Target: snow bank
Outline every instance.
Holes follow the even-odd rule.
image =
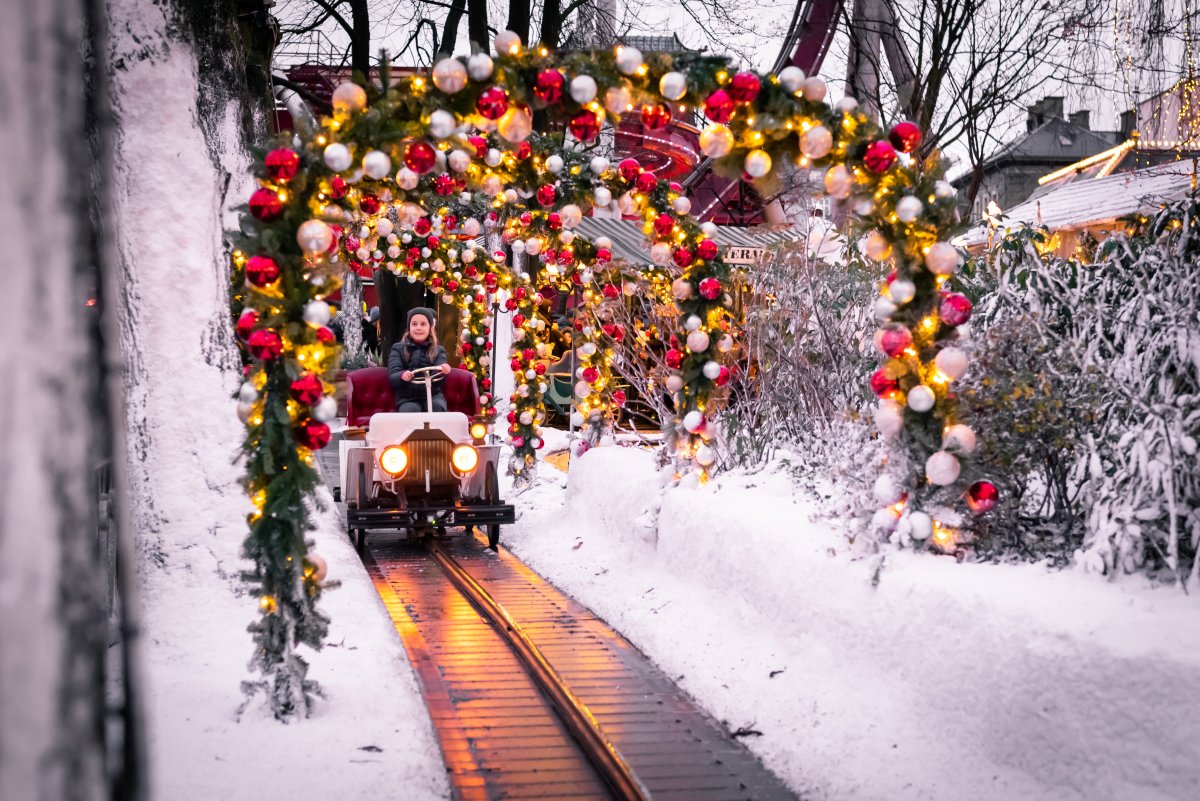
[[[892,553],[873,587],[873,562],[850,559],[833,524],[816,521],[783,474],[729,475],[699,489],[673,488],[663,496],[656,529],[649,529],[644,511],[662,485],[648,452],[602,447],[573,462],[563,506],[551,503],[552,488],[534,488],[522,519],[506,537],[520,556],[624,632],[720,719],[763,732],[747,743],[798,792],[811,799],[1116,800],[1191,799],[1200,777],[1200,703],[1193,689],[1200,670],[1200,638],[1195,601],[1174,591],[1105,584],[1078,573],[1050,573],[1036,566],[959,565],[946,558]]]
[[[449,797],[442,761],[409,665],[381,602],[331,511],[320,515],[315,547],[329,561],[330,577],[345,583],[325,596],[322,607],[334,619],[326,649],[312,656],[310,676],[322,684],[329,698],[313,718],[290,726],[277,723],[256,703],[238,721],[239,682],[246,677],[253,643],[245,628],[257,612],[255,599],[245,594],[237,575],[249,565],[239,557],[249,505],[239,485],[242,469],[234,460],[243,434],[231,399],[240,379],[229,331],[222,232],[228,209],[250,194],[246,157],[238,145],[237,108],[231,105],[214,119],[199,120],[196,58],[190,45],[171,35],[163,6],[128,0],[110,2],[114,105],[117,113],[115,205],[120,225],[122,280],[120,306],[133,519],[138,540],[139,625],[143,633],[145,706],[154,797],[175,799],[364,798],[386,787],[403,788],[403,798],[418,800]],[[201,122],[214,130],[206,139]]]

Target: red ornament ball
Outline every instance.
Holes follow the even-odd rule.
[[[889,133],[888,138],[892,145],[900,152],[909,153],[915,152],[923,139],[921,129],[915,124],[908,121],[903,121],[896,124]]]
[[[737,103],[751,103],[755,101],[760,91],[761,85],[759,77],[751,72],[742,72],[734,75],[730,83],[729,94]]]
[[[685,269],[692,263],[693,255],[689,249],[681,246],[673,251],[672,257],[676,265],[681,269]]]
[[[472,136],[468,138],[468,142],[475,151],[476,157],[483,158],[486,154],[488,150],[488,144],[486,138],[479,136]]]
[[[348,191],[348,183],[340,176],[334,176],[330,181],[329,197],[334,200],[344,198]]]
[[[666,127],[671,121],[671,111],[669,106],[664,103],[642,105],[640,113],[643,126],[650,130],[658,130]]]
[[[536,97],[547,105],[559,102],[563,96],[564,76],[558,70],[552,69],[540,71],[536,77],[533,92]]]
[[[864,165],[869,170],[876,173],[884,173],[897,161],[897,154],[895,149],[888,141],[878,140],[868,144],[863,159]]]
[[[619,162],[617,166],[617,170],[621,180],[627,183],[633,183],[641,172],[641,167],[638,161],[633,158],[626,158]]]
[[[731,379],[732,374],[728,367],[724,366],[721,366],[717,377],[713,382],[719,387],[723,387],[727,385]]]
[[[294,400],[310,406],[315,404],[324,394],[321,382],[315,374],[307,373],[292,381],[289,387],[289,393]]]
[[[521,160],[525,160],[531,157],[532,153],[532,145],[527,141],[522,141],[517,147],[515,152],[518,159]]]
[[[971,485],[966,494],[966,502],[971,511],[977,514],[983,514],[992,509],[998,504],[999,494],[997,487],[991,481],[980,480]]]
[[[561,230],[562,226],[562,222],[561,215],[556,212],[552,212],[547,215],[547,226],[550,230],[555,231]]]
[[[426,244],[429,248],[434,249],[438,248],[440,245],[440,241],[439,237],[431,235],[426,238]]]
[[[253,332],[247,339],[247,344],[252,356],[261,361],[271,360],[277,358],[282,354],[283,348],[282,340],[278,333],[269,329],[261,329]]]
[[[948,293],[942,298],[939,308],[939,314],[943,322],[951,326],[958,326],[967,322],[970,318],[973,308],[971,301],[964,295],[957,293]]]
[[[266,256],[257,255],[250,258],[245,265],[245,276],[247,281],[258,288],[266,287],[276,282],[280,276],[280,268],[274,260]]]
[[[326,326],[322,326],[317,328],[315,333],[317,340],[323,344],[328,344],[333,342],[336,340],[336,336],[332,330]]]
[[[483,117],[490,120],[498,120],[508,110],[509,104],[507,93],[501,87],[493,86],[482,91],[476,103],[476,110]]]
[[[359,207],[362,212],[369,215],[374,215],[378,213],[382,207],[382,203],[376,195],[368,193],[362,195],[359,200]]]
[[[609,283],[604,286],[602,291],[604,296],[609,299],[614,299],[620,296],[620,290],[616,285]]]
[[[905,351],[913,342],[910,330],[902,325],[888,327],[880,330],[878,338],[878,344],[881,351],[889,357],[897,357]]]
[[[615,404],[619,407],[623,407],[627,400],[627,394],[622,390],[615,390],[611,396]]]
[[[710,276],[701,280],[698,286],[698,290],[701,296],[708,300],[714,300],[720,296],[722,292],[722,288],[719,279]]]
[[[454,178],[447,173],[444,173],[437,176],[434,180],[434,188],[437,194],[443,196],[447,196],[454,193],[456,189],[456,183]]]
[[[428,142],[418,140],[408,144],[404,153],[404,163],[410,169],[419,174],[425,173],[432,169],[436,162],[436,151]]]
[[[323,422],[312,419],[307,419],[293,428],[296,440],[303,446],[311,450],[319,450],[329,443],[331,436],[331,432],[329,426]]]
[[[421,236],[427,235],[432,229],[432,225],[428,217],[420,217],[415,222],[413,226],[414,232]]]
[[[258,313],[252,309],[248,309],[241,314],[236,323],[236,333],[243,341],[247,340],[257,325],[260,318]]]
[[[515,314],[513,318],[513,323],[514,327],[519,328],[525,323],[526,319],[524,315],[520,314]]]
[[[675,220],[669,213],[664,213],[655,219],[653,226],[654,233],[660,239],[667,239],[673,234],[675,227]]]
[[[609,263],[612,258],[612,253],[610,249],[606,248],[597,248],[595,259],[599,263]]]
[[[267,153],[264,160],[265,172],[268,179],[277,182],[285,183],[291,180],[297,173],[300,165],[300,156],[294,151],[287,148],[279,148]]]
[[[539,375],[543,375],[546,373],[547,367],[546,363],[542,362],[539,362],[534,365],[535,372]]]
[[[249,208],[252,215],[257,219],[264,222],[269,222],[278,218],[283,213],[283,202],[275,191],[264,187],[257,190],[252,194],[249,200]]]
[[[733,98],[723,89],[716,89],[705,101],[705,114],[712,123],[726,124],[732,116],[735,106]]]
[[[899,385],[897,380],[886,376],[883,369],[877,369],[871,376],[869,382],[871,389],[876,396],[882,398],[898,390]]]
[[[645,194],[653,192],[658,187],[658,178],[651,172],[643,172],[637,176],[636,183],[637,190]]]
[[[550,206],[554,204],[557,196],[557,192],[554,186],[550,184],[545,184],[537,188],[536,196],[539,203],[544,206]]]
[[[592,384],[596,382],[599,378],[599,371],[593,367],[587,367],[582,372],[582,377],[585,382]]]
[[[585,110],[574,116],[569,122],[569,129],[573,137],[582,142],[590,142],[598,137],[601,126],[601,121],[597,114],[590,110]]]
[[[699,258],[707,260],[714,259],[718,254],[718,247],[716,243],[709,239],[703,239],[697,244],[696,253]]]
[[[670,348],[665,355],[665,362],[670,369],[678,369],[682,362],[682,352],[675,348]]]

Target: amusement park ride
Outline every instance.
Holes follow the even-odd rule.
[[[712,171],[710,160],[700,156],[699,128],[674,115],[666,127],[649,130],[636,115],[626,115],[616,131],[615,148],[620,157],[632,156],[659,177],[679,181],[687,191],[697,218],[724,226],[744,227],[785,222],[782,210],[775,198],[764,198],[746,180],[719,176]],[[809,75],[819,70],[835,33],[845,0],[797,0],[792,19],[773,68],[775,73],[794,65]],[[331,66],[332,60],[319,59],[286,68],[286,79],[322,99],[329,99],[336,85],[346,78],[346,68]],[[291,126],[286,111],[278,109],[276,122],[280,130]]]

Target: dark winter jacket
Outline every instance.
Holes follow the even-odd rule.
[[[436,356],[431,362],[428,355],[428,343],[422,344],[413,343],[406,337],[392,346],[388,360],[388,375],[398,404],[407,400],[424,401],[426,394],[425,383],[401,380],[401,374],[406,371],[449,363],[444,347],[438,345]],[[442,383],[436,380],[432,387],[433,397],[442,396]]]

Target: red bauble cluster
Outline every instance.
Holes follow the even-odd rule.
[[[640,113],[642,122],[645,128],[652,130],[658,130],[666,127],[671,121],[671,111],[669,106],[664,103],[642,105]]]
[[[267,178],[274,182],[285,183],[291,180],[297,174],[300,164],[300,156],[294,151],[287,148],[274,149],[266,154],[264,161],[265,171]]]
[[[614,284],[609,283],[603,287],[602,292],[605,298],[614,299],[620,296],[620,289]]]
[[[673,234],[675,227],[675,220],[669,213],[663,213],[656,218],[653,223],[653,229],[656,236],[660,239],[667,239]]]
[[[498,120],[508,110],[509,104],[507,93],[501,87],[493,86],[482,91],[476,103],[476,111],[485,118],[491,120]]]
[[[246,280],[254,286],[261,288],[274,284],[280,278],[280,268],[274,260],[266,256],[256,255],[248,260],[245,265],[245,272]]]
[[[730,83],[729,94],[737,103],[751,103],[755,101],[760,91],[761,85],[759,77],[751,72],[744,72],[734,75]]]
[[[735,106],[733,98],[723,89],[718,89],[709,95],[705,102],[704,111],[710,121],[722,124],[726,123],[731,119]]]
[[[436,151],[428,142],[418,140],[409,143],[405,149],[404,156],[404,163],[410,169],[419,174],[425,173],[432,169],[436,162]]]
[[[876,396],[881,398],[886,397],[899,389],[899,384],[897,380],[887,376],[882,368],[875,371],[871,376],[869,382],[871,389]]]
[[[912,153],[916,151],[922,140],[922,134],[920,128],[912,122],[902,121],[893,127],[888,136],[891,143],[899,152]]]
[[[886,172],[897,161],[897,154],[895,149],[888,141],[878,140],[868,145],[864,154],[863,161],[867,169],[878,174]]]
[[[536,97],[547,105],[559,102],[563,96],[564,76],[556,69],[547,69],[538,73],[534,82],[533,92]]]
[[[269,222],[275,220],[283,213],[283,202],[275,190],[263,187],[256,190],[249,199],[249,208],[252,215],[257,219],[264,222]]]
[[[294,400],[309,406],[313,405],[319,401],[323,394],[323,388],[321,382],[317,376],[311,373],[307,373],[292,381],[289,387],[289,393]]]
[[[701,296],[708,300],[714,300],[720,296],[722,292],[722,288],[719,279],[710,276],[701,280],[698,286],[698,290]]]
[[[992,509],[998,504],[999,494],[997,487],[990,481],[982,480],[971,485],[966,495],[966,502],[971,511],[977,514],[983,514]]]
[[[645,194],[653,192],[658,187],[658,179],[653,173],[647,171],[639,174],[635,182],[637,190]]]
[[[553,206],[557,197],[557,192],[553,184],[545,184],[537,188],[536,196],[539,203],[544,206]]]
[[[601,126],[601,120],[595,112],[585,109],[573,117],[568,124],[569,129],[573,137],[582,142],[590,142],[598,137]]]
[[[437,176],[434,180],[434,188],[437,194],[441,196],[447,196],[454,193],[457,187],[457,183],[453,177],[446,172]]]
[[[282,355],[283,347],[282,339],[275,331],[268,329],[261,329],[252,332],[247,340],[247,345],[253,357],[261,361],[272,360]]]
[[[951,326],[958,326],[967,322],[970,318],[973,308],[971,301],[964,295],[957,293],[947,293],[942,297],[939,307],[939,314],[943,322]]]
[[[293,430],[296,440],[303,446],[312,450],[319,450],[329,443],[332,435],[328,424],[309,418],[294,426]]]
[[[626,158],[619,162],[617,166],[617,170],[621,180],[627,183],[633,183],[641,172],[641,167],[638,161],[633,158]]]
[[[715,242],[709,239],[703,239],[698,244],[696,250],[696,254],[700,259],[710,260],[716,258],[718,251],[718,247]]]

